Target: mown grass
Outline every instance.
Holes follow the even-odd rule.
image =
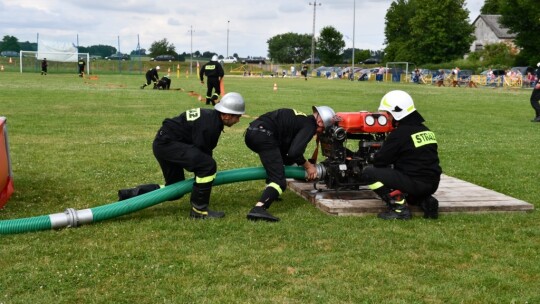
[[[193,221],[188,218],[189,204],[187,197],[114,219],[77,228],[8,235],[0,237],[0,303],[356,303],[535,303],[540,301],[539,287],[540,217],[536,211],[529,213],[467,214],[443,215],[436,221],[427,221],[418,217],[409,222],[385,222],[373,217],[337,217],[326,215],[290,191],[285,192],[283,201],[272,205],[272,212],[283,220],[276,224],[248,222],[244,216],[261,194],[263,181],[252,181],[214,187],[211,206],[227,213],[226,219],[216,221]],[[16,192],[0,214],[0,220],[30,217],[61,212],[66,208],[84,209],[115,202],[117,190],[142,183],[162,181],[161,171],[152,154],[151,142],[163,119],[190,108],[204,105],[186,93],[191,90],[200,94],[205,92],[195,77],[173,79],[172,87],[185,90],[159,91],[138,89],[145,77],[126,75],[100,75],[99,80],[81,79],[74,75],[0,73],[0,115],[7,116]],[[375,110],[385,92],[398,88],[410,92],[418,108],[438,137],[442,168],[447,174],[540,206],[537,187],[540,143],[539,125],[529,122],[533,115],[529,102],[530,90],[443,88],[415,85],[340,81],[228,77],[225,89],[242,93],[247,102],[247,114],[252,117],[280,107],[293,107],[309,113],[312,105],[329,105],[337,111]],[[226,129],[214,154],[220,170],[260,166],[258,157],[244,145],[242,135],[251,118],[242,118],[239,124]],[[279,91],[272,91],[275,82]]]

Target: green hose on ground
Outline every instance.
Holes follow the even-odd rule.
[[[69,208],[63,213],[59,213],[28,218],[6,220],[0,221],[0,234],[11,234],[61,228],[66,227],[75,227],[84,224],[101,221],[124,215],[153,206],[172,199],[181,195],[191,192],[193,179],[188,179],[148,193],[125,200],[89,209],[79,210]],[[265,179],[267,175],[263,167],[255,167],[253,168],[244,168],[218,172],[214,184],[215,186],[225,184],[253,180]],[[287,178],[305,179],[305,169],[302,167],[285,167],[285,174]]]

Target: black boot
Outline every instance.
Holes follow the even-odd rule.
[[[277,222],[281,220],[279,218],[274,216],[267,211],[264,207],[260,207],[254,206],[247,215],[247,219],[249,220],[256,221],[261,220],[271,222]]]
[[[412,214],[410,210],[406,204],[404,196],[400,191],[396,191],[392,192],[390,189],[385,186],[380,187],[380,188],[373,190],[385,203],[389,209],[385,212],[379,213],[378,217],[386,220],[393,219],[408,220],[412,218]]]
[[[432,196],[429,197],[421,201],[420,206],[420,207],[424,212],[424,213],[423,217],[427,219],[436,219],[438,218],[438,214],[439,204],[438,200]]]
[[[389,207],[388,211],[384,212],[378,214],[378,217],[382,219],[389,220],[397,219],[400,220],[408,220],[412,218],[412,215],[407,205],[403,202],[403,204],[399,204],[395,203]]]
[[[203,184],[194,183],[191,195],[191,203],[192,207],[190,213],[190,217],[196,219],[207,219],[222,218],[225,216],[224,212],[218,211],[214,211],[209,209],[209,201],[211,193],[212,186],[212,182],[207,183],[201,183]]]
[[[540,116],[539,116],[535,117],[535,118],[530,121],[532,122],[540,122]]]
[[[140,88],[140,89],[144,89],[147,85],[148,84],[143,84]]]
[[[130,198],[150,192],[161,188],[158,184],[143,184],[145,185],[140,185],[134,188],[124,189],[119,190],[118,193],[119,201],[125,200]]]

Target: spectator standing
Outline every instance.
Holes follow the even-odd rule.
[[[221,65],[218,61],[218,55],[213,55],[210,61],[203,65],[199,73],[201,84],[204,84],[204,76],[208,77],[207,78],[207,86],[206,101],[206,105],[210,104],[215,105],[221,94],[220,82],[224,75],[224,71]]]

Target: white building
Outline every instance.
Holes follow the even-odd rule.
[[[509,33],[508,29],[503,27],[499,22],[500,15],[479,15],[473,23],[474,29],[475,27],[474,33],[475,39],[472,44],[470,48],[471,52],[483,50],[485,45],[489,44],[493,44],[502,42],[508,44],[514,49],[516,48],[514,42],[515,34]]]

